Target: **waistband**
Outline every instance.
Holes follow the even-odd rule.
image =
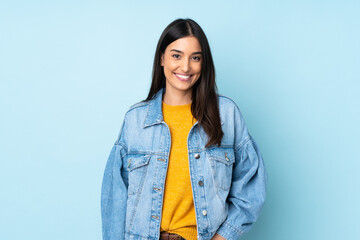
[[[170,233],[165,231],[161,231],[163,232],[160,232],[160,240],[186,240],[186,239],[179,235],[174,233]]]

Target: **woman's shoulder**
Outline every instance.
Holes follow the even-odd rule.
[[[236,121],[240,121],[237,123],[245,124],[245,121],[241,110],[239,106],[233,98],[231,97],[220,94],[218,94],[219,102],[220,115],[227,116],[228,119],[230,117],[228,116],[233,116]]]
[[[144,100],[134,103],[128,107],[125,113],[125,119],[131,120],[144,118],[147,116],[149,109],[150,108],[148,108],[151,102],[152,101],[147,101]]]
[[[148,106],[149,105],[149,101],[139,101],[141,102],[137,102],[131,105],[130,106],[127,111],[128,112],[129,112],[135,109]]]
[[[223,107],[230,108],[228,107],[232,108],[236,108],[239,109],[239,108],[236,102],[230,97],[222,94],[218,94],[219,103],[219,107],[221,108]]]

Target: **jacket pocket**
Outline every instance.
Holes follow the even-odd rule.
[[[142,190],[147,171],[148,165],[151,155],[137,154],[131,154],[127,156],[127,169],[129,173],[128,176],[128,195],[134,194],[139,192]]]
[[[232,148],[216,148],[209,150],[209,158],[212,169],[214,184],[216,188],[219,188],[226,191],[230,189],[232,179],[232,175],[233,163],[235,162],[235,158],[234,149]]]

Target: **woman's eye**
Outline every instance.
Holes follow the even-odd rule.
[[[195,57],[197,56],[194,57],[196,61],[200,61],[200,57]]]
[[[175,54],[173,54],[172,57],[177,58],[181,55]]]

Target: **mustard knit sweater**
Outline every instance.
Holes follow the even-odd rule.
[[[190,178],[188,153],[187,148],[187,137],[191,128],[196,121],[191,112],[191,104],[179,105],[169,105],[162,102],[162,108],[164,120],[170,129],[171,135],[171,147],[168,166],[167,174],[165,183],[163,204],[160,231],[166,231],[180,235],[187,240],[196,240],[197,236],[196,219],[193,199]]]

